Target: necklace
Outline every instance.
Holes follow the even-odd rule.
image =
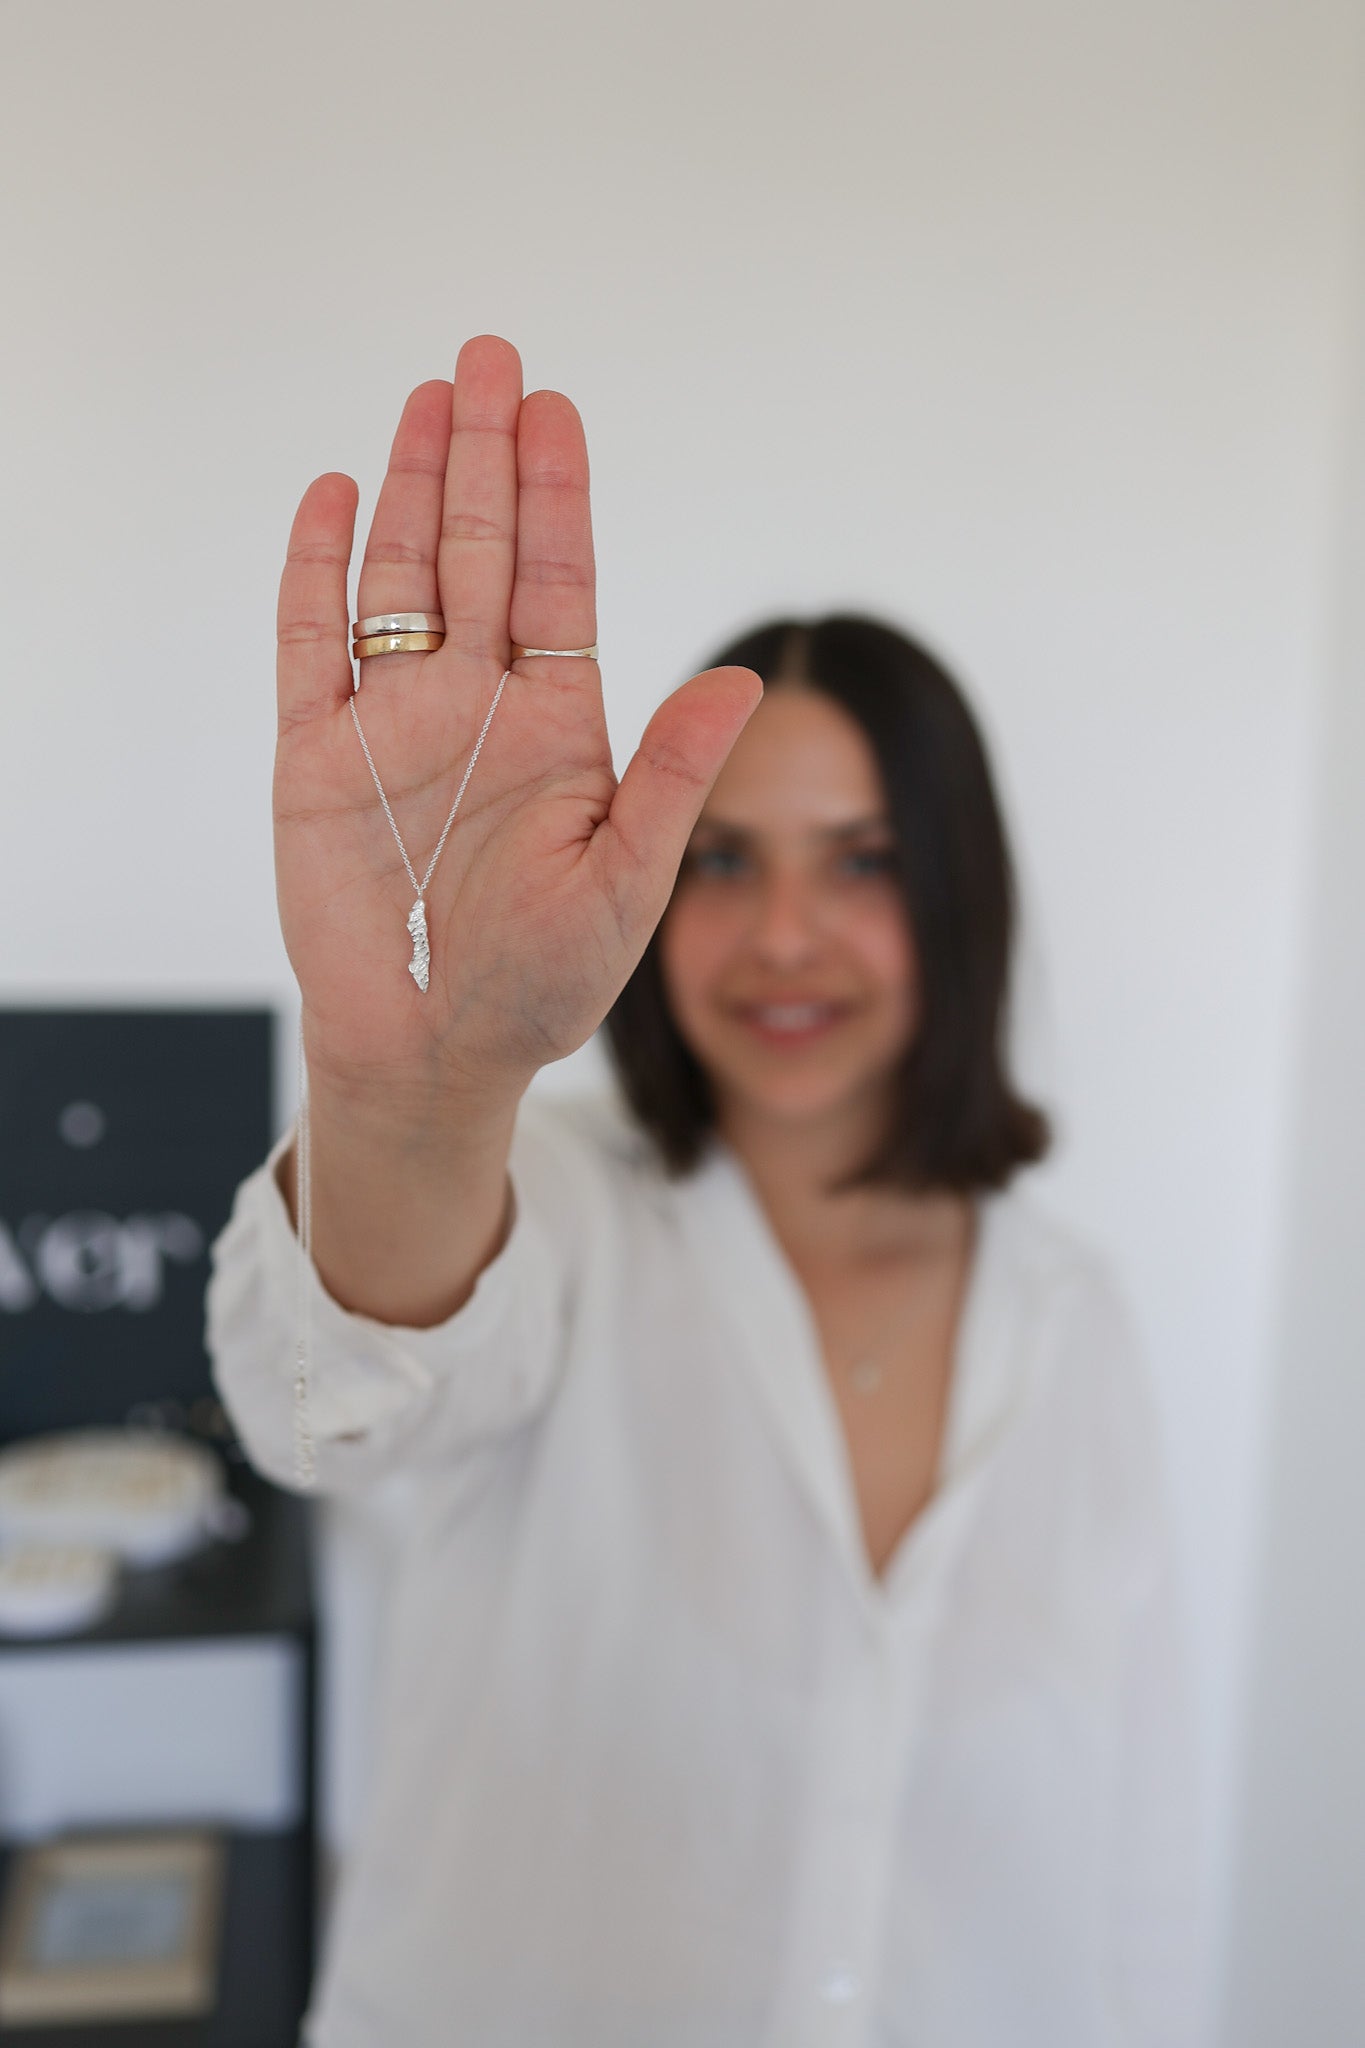
[[[350,701],[351,716],[383,809],[415,893],[415,900],[405,920],[413,950],[407,968],[422,993],[428,990],[430,953],[425,908],[425,893],[453,823],[510,673],[508,669],[502,675],[467,764],[453,803],[425,873],[419,882],[404,844],[360,724],[354,692]]]
[[[906,1311],[901,1307],[896,1309],[877,1327],[871,1340],[860,1349],[847,1367],[846,1376],[850,1387],[861,1396],[867,1397],[878,1393],[885,1383],[886,1371],[878,1356],[888,1334],[895,1325],[905,1319]]]
[[[316,1484],[316,1456],[310,1416],[311,1305],[312,1258],[311,1137],[308,1109],[308,1080],[301,1005],[298,1029],[298,1105],[295,1155],[297,1234],[299,1247],[293,1417],[296,1482],[307,1491]],[[500,679],[426,872],[419,882],[402,839],[363,732],[352,695],[350,710],[364,755],[416,897],[405,923],[413,945],[408,969],[422,994],[429,986],[429,943],[425,913],[425,893],[447,838],[511,670],[505,670]]]
[[[893,1323],[900,1319],[898,1310],[878,1330],[872,1343],[859,1352],[848,1367],[847,1376],[850,1385],[860,1396],[870,1396],[880,1391],[885,1379],[885,1371],[877,1356],[884,1340]]]
[[[860,1396],[869,1397],[880,1391],[886,1381],[886,1370],[879,1358],[887,1335],[897,1323],[906,1320],[906,1312],[903,1308],[892,1312],[877,1328],[870,1342],[860,1348],[846,1369],[847,1384]],[[975,1243],[976,1228],[973,1223],[969,1236],[969,1248]],[[969,1270],[972,1253],[968,1251]],[[959,1314],[961,1297],[959,1290]]]

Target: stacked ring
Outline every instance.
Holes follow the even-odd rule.
[[[445,621],[440,613],[404,612],[368,616],[353,623],[352,655],[361,660],[375,655],[402,652],[432,651],[442,645],[445,637]]]
[[[416,651],[431,651],[443,645],[445,634],[440,632],[410,632],[367,636],[353,641],[352,654],[358,660],[381,654]]]
[[[421,612],[396,612],[389,614],[373,615],[356,621],[352,628],[353,638],[411,632],[434,632],[444,634],[446,624],[442,614]]]

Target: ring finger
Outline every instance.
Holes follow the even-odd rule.
[[[513,645],[554,650],[592,647],[597,637],[594,557],[590,507],[588,459],[581,418],[569,399],[556,391],[532,392],[522,404],[518,428],[519,500],[515,583],[511,600],[510,625]],[[540,655],[520,656],[516,668],[601,714],[600,673],[596,659]]]

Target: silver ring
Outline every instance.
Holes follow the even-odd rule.
[[[375,615],[357,620],[352,627],[352,638],[361,638],[398,633],[417,632],[445,632],[445,622],[440,613],[404,612],[392,614]]]
[[[590,646],[573,649],[555,649],[512,645],[512,657],[514,661],[523,658],[542,656],[585,658],[598,660],[598,647],[596,643]]]

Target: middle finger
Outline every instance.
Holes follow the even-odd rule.
[[[457,361],[452,398],[449,446],[437,567],[448,648],[506,666],[509,651],[508,622],[517,547],[517,429],[522,393],[521,361],[515,349],[499,337],[487,335],[466,342]]]

